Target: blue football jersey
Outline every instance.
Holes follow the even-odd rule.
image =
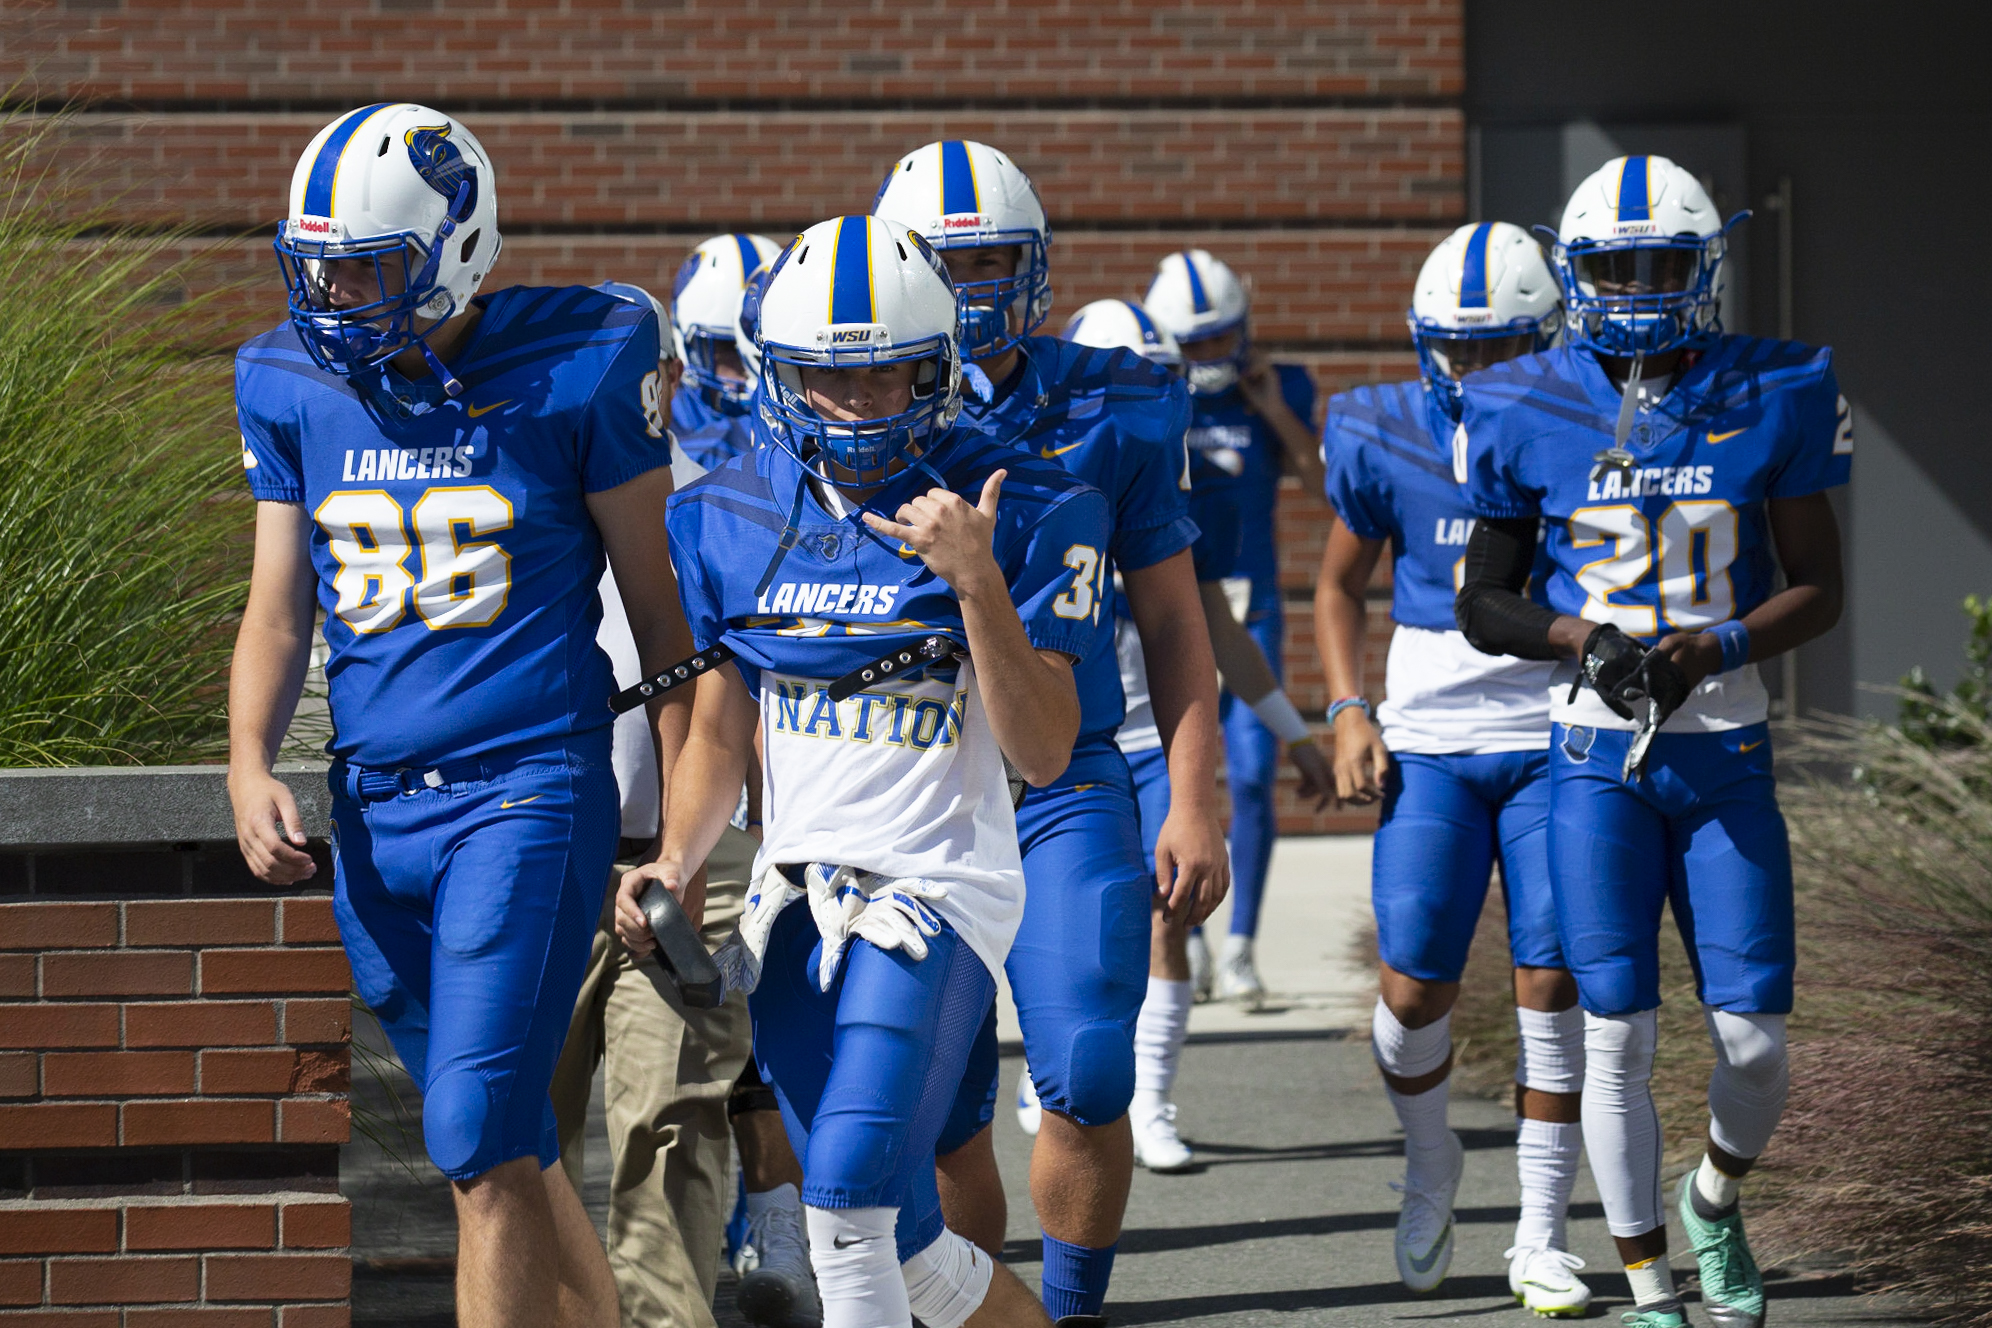
[[[730,458],[746,453],[754,447],[752,411],[730,414],[711,404],[705,392],[683,384],[672,398],[670,426],[678,451],[707,471],[714,469]]]
[[[957,431],[965,428],[1059,465],[1105,495],[1110,509],[1109,565],[1100,569],[1100,586],[1110,588],[1113,568],[1137,570],[1157,564],[1194,544],[1197,532],[1188,512],[1189,481],[1183,438],[1189,415],[1188,391],[1176,377],[1126,350],[1088,347],[1046,335],[1024,340],[1021,373],[1000,400],[987,404],[966,393]],[[1082,710],[1081,734],[1064,784],[1099,778],[1099,760],[1118,761],[1112,738],[1124,718],[1125,704],[1114,645],[1113,605],[1105,603],[1094,624],[1094,637],[1076,674]]]
[[[584,499],[670,463],[670,447],[659,397],[658,324],[653,311],[585,287],[507,289],[480,299],[484,316],[450,367],[467,389],[451,401],[431,375],[409,383],[388,370],[394,395],[319,370],[288,323],[247,343],[237,355],[236,392],[247,482],[258,500],[302,504],[313,520],[310,545],[329,654],[326,668],[335,733],[329,752],[366,766],[417,765],[551,742],[611,724],[612,670],[596,641],[604,551]]]
[[[827,509],[813,484],[804,502],[795,541],[764,593],[756,591],[782,537],[802,472],[799,462],[779,447],[767,446],[729,461],[674,495],[667,508],[672,550],[688,620],[701,650],[723,640],[738,653],[737,664],[750,688],[758,692],[763,671],[831,681],[897,648],[939,633],[965,645],[965,632],[955,592],[909,548],[872,530],[853,512],[840,516]],[[974,502],[991,471],[1008,469],[999,503],[993,549],[1032,644],[1083,660],[1095,645],[1098,623],[1106,617],[1104,559],[1109,528],[1104,497],[1053,463],[1035,462],[969,431],[955,429],[929,454],[926,467],[906,470],[870,499],[865,509],[888,515],[933,486],[932,468],[955,491]]]
[[[1193,413],[1187,434],[1193,489],[1199,497],[1193,511],[1201,511],[1205,496],[1227,499],[1236,509],[1238,548],[1229,566],[1219,570],[1215,560],[1208,565],[1218,575],[1251,578],[1254,612],[1268,607],[1279,598],[1276,535],[1277,488],[1284,462],[1284,448],[1271,426],[1249,408],[1242,392],[1235,387],[1219,395],[1191,397]],[[1313,379],[1302,366],[1273,365],[1282,397],[1298,419],[1311,426],[1316,397]]]
[[[1828,349],[1743,336],[1723,336],[1699,354],[1658,402],[1640,408],[1626,445],[1634,461],[1627,471],[1598,465],[1597,454],[1612,447],[1621,396],[1592,353],[1562,346],[1466,376],[1463,422],[1454,442],[1455,464],[1475,511],[1486,516],[1543,516],[1550,562],[1547,603],[1558,612],[1610,624],[1649,644],[1669,632],[1702,630],[1752,611],[1774,592],[1775,558],[1766,510],[1767,499],[1811,495],[1849,481],[1853,436],[1848,406],[1838,389]]]
[[[1454,602],[1462,576],[1466,545],[1475,512],[1454,476],[1452,454],[1453,422],[1440,410],[1420,379],[1407,382],[1360,387],[1331,397],[1324,427],[1325,495],[1345,525],[1360,538],[1390,543],[1393,572],[1392,619],[1401,624],[1439,632],[1455,631]],[[1549,568],[1540,551],[1530,592],[1539,600]]]

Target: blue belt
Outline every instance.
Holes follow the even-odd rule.
[[[488,781],[522,765],[533,764],[563,765],[571,758],[569,752],[563,748],[548,752],[535,752],[523,757],[474,758],[439,763],[432,766],[364,767],[344,762],[340,781],[349,794],[365,802],[379,802],[429,789],[440,789],[457,784]]]

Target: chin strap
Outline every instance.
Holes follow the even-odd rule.
[[[765,596],[786,557],[800,539],[799,523],[806,495],[809,476],[806,472],[798,479],[795,494],[779,542],[756,587],[756,602]]]
[[[1594,467],[1590,477],[1595,482],[1611,471],[1619,471],[1628,488],[1635,459],[1626,447],[1636,413],[1638,392],[1642,377],[1644,354],[1635,352],[1625,384],[1616,423],[1614,444],[1612,448],[1594,454]]]

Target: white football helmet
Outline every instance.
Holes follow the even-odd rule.
[[[1746,210],[1723,223],[1706,191],[1692,174],[1665,157],[1641,155],[1615,158],[1581,182],[1565,208],[1553,255],[1568,307],[1568,329],[1573,344],[1611,355],[1654,354],[1682,347],[1720,332],[1721,266],[1728,230],[1749,215]]]
[[[676,362],[678,357],[672,338],[666,332],[670,325],[669,313],[663,302],[645,288],[635,284],[613,280],[596,283],[595,289],[623,300],[640,305],[647,305],[657,317],[660,329],[660,360]]]
[[[1144,310],[1182,346],[1236,332],[1236,343],[1232,353],[1221,359],[1198,361],[1185,353],[1185,369],[1191,391],[1198,395],[1217,395],[1233,387],[1249,357],[1248,315],[1250,302],[1243,284],[1231,268],[1204,249],[1189,249],[1169,254],[1162,258],[1142,302]]]
[[[762,356],[760,344],[760,306],[773,270],[773,261],[756,269],[750,277],[743,293],[735,323],[735,343],[748,379],[748,395],[759,385],[762,372]]]
[[[287,288],[290,317],[305,347],[323,369],[350,377],[366,372],[412,345],[420,346],[431,369],[453,397],[463,389],[425,343],[427,329],[464,309],[500,253],[494,167],[474,135],[458,121],[438,111],[408,103],[382,103],[350,111],[314,136],[293,170],[287,218],[280,224],[274,246]]]
[[[681,264],[673,285],[671,334],[685,369],[685,380],[691,387],[712,394],[717,405],[728,414],[744,414],[753,384],[720,375],[715,354],[722,347],[736,347],[736,323],[748,281],[756,270],[774,259],[780,249],[772,240],[755,234],[733,233],[715,236],[700,243]]]
[[[1101,299],[1083,306],[1066,324],[1061,334],[1063,339],[1083,345],[1107,348],[1125,348],[1180,375],[1182,371],[1183,357],[1174,337],[1157,323],[1138,305],[1122,299]]]
[[[1002,152],[975,141],[951,140],[927,144],[897,161],[883,180],[872,206],[873,215],[919,232],[937,251],[1015,245],[1021,250],[1014,277],[960,284],[958,290],[962,319],[961,354],[975,361],[1001,354],[1042,327],[1052,305],[1048,251],[1052,237],[1043,207],[1030,178]]]
[[[961,363],[957,340],[956,293],[937,254],[917,232],[872,216],[845,216],[814,224],[777,257],[759,308],[766,418],[773,440],[827,480],[824,457],[854,472],[873,472],[902,456],[922,454],[954,421],[960,409]],[[912,403],[906,411],[875,419],[833,421],[816,412],[803,388],[802,369],[859,367],[906,362],[916,363]]]
[[[1460,377],[1473,370],[1542,349],[1552,343],[1560,322],[1560,290],[1536,240],[1518,226],[1502,222],[1479,222],[1459,227],[1432,251],[1420,270],[1408,319],[1427,388],[1455,421],[1460,415]]]

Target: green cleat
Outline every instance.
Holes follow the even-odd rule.
[[[1682,1180],[1677,1205],[1679,1216],[1697,1258],[1704,1314],[1715,1328],[1761,1328],[1765,1320],[1765,1295],[1762,1277],[1749,1249],[1739,1210],[1715,1221],[1703,1217],[1695,1210],[1693,1189],[1695,1172],[1691,1170]]]
[[[1628,1311],[1622,1314],[1620,1322],[1628,1328],[1689,1328],[1689,1323],[1683,1311],[1678,1308],[1668,1309],[1651,1308],[1653,1309]]]

